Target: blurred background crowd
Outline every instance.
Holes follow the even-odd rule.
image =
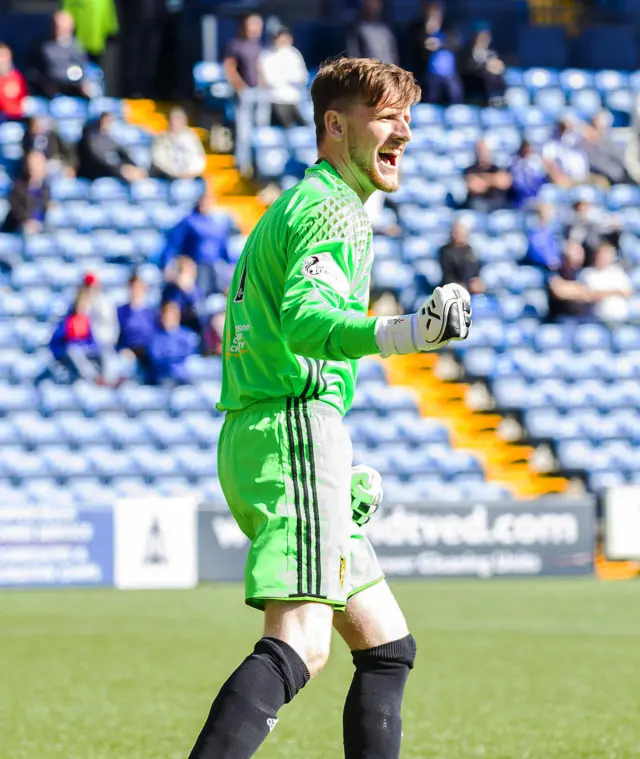
[[[0,339],[6,351],[0,358],[0,381],[35,390],[45,418],[54,387],[103,387],[117,410],[119,393],[145,384],[167,390],[194,383],[212,411],[206,384],[218,382],[226,289],[247,235],[267,206],[317,159],[308,84],[322,59],[339,53],[377,58],[409,68],[422,85],[423,98],[413,112],[414,138],[402,161],[402,190],[387,197],[379,193],[366,205],[376,234],[371,309],[381,314],[408,310],[440,283],[459,282],[473,292],[476,324],[472,341],[449,355],[449,378],[470,380],[484,389],[473,402],[517,417],[521,439],[553,441],[554,468],[573,473],[592,463],[592,449],[571,447],[581,428],[571,415],[578,407],[590,412],[590,440],[621,443],[587,481],[593,490],[638,474],[633,428],[612,426],[611,413],[640,407],[640,399],[627,382],[640,376],[640,210],[640,154],[637,116],[639,3],[623,0],[545,2],[541,0],[411,0],[212,2],[181,0],[76,0],[21,3],[0,0]],[[0,413],[33,412],[33,395],[30,400],[0,408]],[[84,411],[82,393],[62,403],[62,411]],[[485,476],[471,464],[467,480]],[[623,388],[615,399],[606,381]],[[609,366],[604,380],[597,367]]]

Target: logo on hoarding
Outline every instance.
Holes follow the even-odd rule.
[[[147,536],[143,564],[157,565],[166,564],[168,561],[164,538],[158,518],[156,516],[152,522]]]

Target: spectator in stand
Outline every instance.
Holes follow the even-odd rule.
[[[180,326],[181,318],[179,305],[174,301],[166,301],[161,305],[159,323],[150,341],[148,351],[148,363],[149,369],[148,380],[150,384],[170,387],[189,383],[186,367],[186,359],[197,351],[198,338],[193,331]]]
[[[483,105],[489,105],[499,107],[503,105],[506,86],[504,78],[505,65],[496,52],[490,47],[492,37],[490,29],[486,24],[482,24],[462,56],[461,68],[462,80],[466,98],[472,100],[479,99]]]
[[[13,66],[12,52],[8,45],[0,42],[0,120],[20,120],[23,116],[22,100],[29,94],[24,76]]]
[[[50,98],[60,94],[89,99],[92,95],[92,89],[86,77],[88,58],[85,52],[74,37],[74,20],[70,13],[60,10],[53,15],[53,37],[43,42],[38,49],[36,58],[30,69],[28,79],[36,93]]]
[[[271,47],[263,52],[259,59],[259,72],[261,80],[268,91],[271,104],[271,119],[273,125],[288,128],[295,126],[304,126],[306,123],[300,111],[299,106],[304,88],[308,81],[309,76],[304,59],[298,49],[293,46],[293,36],[287,28],[281,27],[273,34]]]
[[[569,119],[565,118],[560,120],[557,124],[554,138],[542,147],[542,157],[551,181],[561,187],[569,188],[573,186],[586,183],[589,179],[589,165],[587,157],[581,147],[582,139],[573,127],[572,123]]]
[[[41,153],[33,151],[25,157],[23,175],[15,180],[9,196],[9,212],[2,227],[4,232],[14,233],[33,234],[40,232],[43,228],[50,199],[50,191],[47,179],[47,165],[45,157]]]
[[[606,179],[605,185],[629,182],[630,178],[625,167],[625,161],[627,146],[626,142],[616,142],[611,138],[610,129],[612,117],[608,111],[602,111],[593,117],[591,124],[584,124],[577,126],[583,137],[582,147],[586,155],[591,174]]]
[[[465,175],[467,190],[467,207],[472,210],[483,212],[489,212],[499,209],[503,209],[509,207],[509,191],[511,187],[512,179],[508,171],[500,168],[493,162],[491,154],[484,141],[480,139],[476,145],[476,162],[465,170]]]
[[[593,312],[595,317],[603,322],[616,323],[627,320],[629,316],[629,307],[628,300],[633,293],[633,286],[629,276],[617,259],[616,250],[609,242],[603,242],[598,248],[595,254],[593,267],[587,267],[581,273],[579,279],[593,294],[594,307]]]
[[[42,153],[47,160],[47,170],[50,175],[60,173],[68,177],[75,177],[77,165],[77,154],[74,146],[62,140],[52,126],[51,121],[48,117],[35,116],[27,119],[25,132],[22,143],[23,151],[25,155],[33,151]]]
[[[90,299],[90,314],[93,332],[100,345],[114,347],[118,336],[118,326],[116,309],[110,298],[103,292],[98,275],[90,272],[84,276],[83,285],[86,289]]]
[[[136,165],[130,154],[113,139],[109,132],[114,120],[111,114],[105,112],[99,116],[98,120],[85,126],[78,147],[79,164],[78,176],[92,180],[104,177],[111,177],[130,182],[147,177],[147,172]]]
[[[135,272],[129,280],[130,290],[129,302],[117,308],[117,317],[119,329],[119,333],[115,348],[118,352],[130,352],[140,363],[141,367],[147,369],[147,350],[155,330],[157,319],[153,309],[146,305],[147,288],[145,281]]]
[[[390,26],[382,20],[383,0],[363,0],[359,18],[350,30],[347,36],[347,55],[355,57],[372,58],[398,65],[400,61],[396,37]]]
[[[547,281],[547,292],[549,308],[548,320],[552,322],[580,321],[589,320],[591,312],[593,299],[593,293],[588,286],[579,281],[579,276],[584,263],[584,250],[577,242],[567,241],[564,248],[560,267]]]
[[[618,220],[613,216],[604,215],[585,200],[579,200],[574,205],[573,217],[569,221],[565,229],[565,237],[580,244],[585,252],[585,265],[589,267],[593,266],[596,252],[602,242],[607,241],[617,246],[620,233]]]
[[[251,156],[251,134],[256,125],[264,125],[268,120],[267,110],[270,106],[266,99],[262,99],[258,86],[260,84],[259,61],[263,48],[261,40],[263,31],[263,21],[260,15],[252,13],[242,19],[237,36],[228,44],[223,63],[225,73],[235,92],[237,100],[236,119],[236,158],[241,173],[249,177],[253,171]]]
[[[472,294],[481,294],[486,290],[480,275],[481,266],[475,253],[468,240],[468,229],[462,221],[458,220],[453,223],[449,242],[440,248],[438,254],[442,272],[442,278],[441,285],[450,284],[459,284],[463,286]]]
[[[528,233],[528,249],[524,264],[539,267],[548,271],[555,271],[561,268],[562,260],[562,241],[553,224],[553,208],[548,204],[540,204],[536,210],[537,216],[537,226]]]
[[[102,357],[100,348],[93,334],[89,313],[90,301],[90,295],[85,287],[81,287],[69,312],[58,324],[52,336],[49,346],[54,358],[69,372],[69,380],[73,382],[80,378],[96,382],[102,382]]]
[[[223,285],[219,265],[229,263],[228,242],[231,226],[228,217],[213,213],[215,206],[215,199],[208,187],[192,212],[169,232],[166,245],[161,256],[161,265],[163,269],[178,255],[184,255],[196,262],[198,269],[198,285],[205,298],[213,293],[222,291]]]
[[[427,102],[444,105],[454,104],[463,102],[463,88],[457,69],[457,35],[452,32],[446,32],[443,28],[444,14],[442,2],[423,2],[423,14],[411,27],[409,38],[413,48],[411,56],[413,60],[411,67],[417,80],[421,83],[424,98]]]
[[[201,140],[197,135],[188,125],[186,113],[182,108],[174,107],[169,114],[167,131],[155,138],[152,150],[152,176],[167,179],[192,179],[202,176],[206,166],[206,159]]]
[[[516,207],[521,208],[536,198],[542,187],[548,180],[548,175],[543,161],[540,156],[536,154],[528,140],[523,140],[518,152],[511,165],[510,170],[512,182],[511,193]]]
[[[181,321],[181,326],[189,329],[199,335],[202,335],[202,321],[200,316],[202,309],[202,295],[196,283],[197,277],[197,267],[193,259],[186,256],[178,256],[173,265],[173,269],[170,273],[171,278],[166,284],[162,293],[162,304],[170,301],[177,303],[180,309]]]

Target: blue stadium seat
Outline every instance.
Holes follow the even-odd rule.
[[[443,109],[439,106],[423,103],[421,103],[414,106],[412,110],[412,123],[414,127],[422,127],[434,125],[442,125],[443,121]]]
[[[559,73],[559,83],[569,95],[574,91],[593,86],[593,73],[581,69],[571,68],[567,68]]]
[[[182,475],[182,468],[176,451],[159,451],[153,448],[141,446],[132,449],[129,453],[132,460],[143,475],[152,478]]]
[[[289,150],[283,147],[260,147],[256,153],[255,159],[256,163],[256,168],[260,176],[267,178],[274,178],[282,176],[285,172],[289,158]]]
[[[27,452],[21,447],[11,447],[7,446],[2,449],[2,460],[0,463],[0,471],[11,478],[16,481],[22,481],[34,478],[40,478],[48,476],[52,473],[48,464],[44,458],[37,452]]]
[[[63,96],[56,96],[49,102],[49,115],[56,120],[61,119],[75,119],[86,120],[88,113],[87,101],[83,99]]]
[[[130,195],[132,200],[139,203],[157,201],[167,202],[169,195],[169,188],[166,181],[159,179],[148,178],[133,182],[130,186]]]
[[[39,448],[38,450],[51,473],[55,476],[61,478],[81,477],[93,474],[94,470],[91,461],[86,457],[82,451],[78,451],[74,452],[60,445],[54,446],[47,445]]]
[[[195,64],[193,68],[193,74],[196,90],[201,92],[205,90],[213,83],[226,80],[226,76],[222,64],[218,62],[207,61]]]
[[[528,90],[523,86],[510,86],[505,93],[505,99],[508,106],[514,117],[520,111],[527,109],[530,104],[530,95]],[[486,126],[491,126],[487,124]]]
[[[280,148],[286,148],[286,133],[282,128],[262,126],[254,130],[252,137],[252,144],[254,148],[259,149],[279,147]]]
[[[170,448],[177,445],[186,445],[192,443],[191,431],[184,424],[181,419],[170,418],[161,412],[146,412],[138,416],[137,422],[145,429],[148,434],[149,439],[154,441],[157,445],[166,448]]]
[[[90,100],[88,107],[90,117],[95,117],[106,112],[110,113],[117,117],[121,117],[123,114],[123,101],[110,97],[95,97]]]
[[[25,386],[16,386],[2,385],[0,388],[0,414],[5,415],[11,412],[20,411],[30,411],[38,406],[38,393],[33,387]]]
[[[176,460],[178,469],[180,473],[194,478],[209,477],[217,472],[217,459],[214,451],[210,450],[203,450],[199,448],[185,446],[177,449],[173,452]]]
[[[571,108],[575,110],[579,117],[585,120],[589,120],[602,109],[602,102],[600,94],[596,89],[586,88],[574,91],[570,96],[569,101]]]
[[[183,412],[188,411],[203,411],[207,408],[208,403],[199,390],[197,386],[184,386],[175,388],[171,393],[169,404],[172,414],[179,415]]]
[[[77,407],[81,408],[87,416],[92,416],[105,411],[120,410],[120,404],[118,396],[113,388],[96,386],[87,382],[79,382],[73,387],[77,402]]]
[[[102,478],[107,478],[127,476],[134,476],[142,474],[140,466],[135,458],[134,448],[132,451],[115,451],[109,448],[98,446],[91,446],[84,449],[83,453],[88,463],[92,466],[95,473]]]
[[[99,430],[103,440],[111,442],[115,447],[125,449],[125,450],[130,446],[143,445],[152,445],[153,439],[147,427],[140,423],[140,419],[133,419],[117,414],[109,414],[103,416],[100,420],[90,421]]]
[[[612,186],[607,195],[607,204],[610,209],[615,211],[629,206],[636,210],[640,202],[640,188],[633,185],[628,185],[620,184]]]
[[[28,96],[22,100],[22,106],[25,117],[47,116],[49,112],[49,102],[46,98],[40,97]]]
[[[75,500],[73,494],[68,490],[59,486],[55,479],[43,478],[25,482],[23,486],[25,494],[31,503],[38,505],[61,507],[71,507],[75,505]]]
[[[554,118],[558,118],[566,108],[566,98],[564,90],[559,87],[546,87],[537,90],[534,94],[533,100],[534,104],[540,108],[544,113]]]
[[[160,387],[140,386],[133,384],[123,386],[118,392],[116,401],[117,406],[124,409],[129,415],[136,416],[144,411],[149,411],[164,410],[168,408],[170,394],[168,390]]]

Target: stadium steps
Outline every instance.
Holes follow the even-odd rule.
[[[531,463],[535,451],[533,447],[506,441],[501,436],[499,430],[504,420],[499,414],[474,411],[468,407],[465,399],[470,387],[463,383],[447,381],[438,376],[436,369],[439,359],[434,353],[392,357],[388,362],[390,383],[407,386],[415,390],[420,400],[421,415],[448,420],[454,446],[474,452],[483,462],[487,479],[505,485],[517,498],[533,498],[566,491],[570,485],[566,479],[536,472]]]
[[[252,183],[242,178],[235,165],[234,156],[227,154],[213,154],[210,149],[207,130],[195,126],[194,130],[201,139],[207,155],[207,166],[205,172],[205,179],[217,198],[219,207],[234,217],[243,234],[249,234],[266,209],[265,205],[256,195],[256,190]],[[140,126],[153,133],[158,133],[167,129],[167,115],[172,105],[171,103],[159,103],[146,99],[125,101],[125,117],[128,122]]]
[[[595,559],[596,574],[599,579],[606,580],[627,580],[636,578],[640,573],[640,563],[632,561],[609,561],[602,553],[598,552]]]

